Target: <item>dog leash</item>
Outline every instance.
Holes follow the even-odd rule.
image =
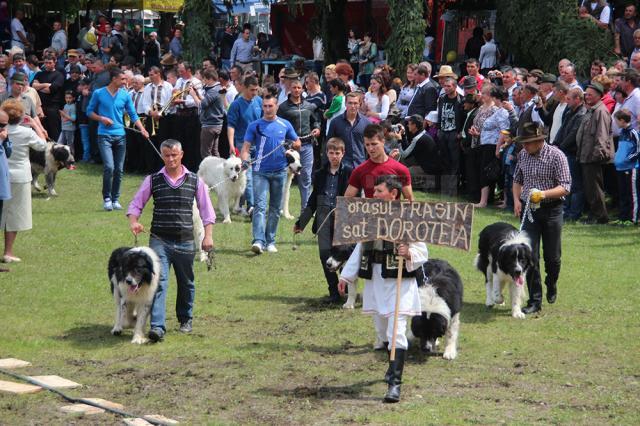
[[[520,225],[519,232],[522,232],[524,226],[525,220],[529,219],[529,222],[534,223],[534,220],[532,214],[531,207],[530,202],[531,204],[530,197],[528,197],[525,205],[525,209],[522,215],[521,223]]]

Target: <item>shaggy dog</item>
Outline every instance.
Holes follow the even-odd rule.
[[[42,190],[38,183],[38,178],[40,174],[45,173],[46,187],[50,196],[56,196],[55,185],[56,175],[58,171],[64,168],[70,169],[75,163],[74,158],[68,146],[51,142],[47,142],[47,148],[43,151],[36,151],[30,148],[29,159],[31,164],[32,182],[32,187],[38,191]]]
[[[333,246],[331,250],[331,257],[329,257],[325,263],[327,268],[331,271],[334,272],[338,271],[347,261],[355,248],[355,244],[347,245]],[[347,287],[347,293],[348,295],[347,300],[342,307],[344,309],[354,309],[357,296],[357,279],[353,284],[349,283]]]
[[[520,232],[514,227],[507,223],[498,222],[484,228],[481,232],[479,238],[479,249],[475,261],[475,267],[485,275],[486,297],[486,306],[491,307],[496,304],[504,304],[504,299],[502,293],[505,286],[509,283],[511,300],[512,316],[519,319],[525,319],[525,314],[521,311],[521,306],[524,299],[527,269],[532,265],[532,253],[530,241],[526,234]]]
[[[216,192],[218,200],[218,208],[221,212],[224,218],[223,223],[231,223],[230,206],[233,206],[233,211],[236,212],[240,211],[239,202],[241,197],[245,190],[247,181],[246,175],[246,171],[242,169],[242,163],[239,157],[232,156],[225,160],[219,157],[208,156],[200,163],[198,175],[208,187]]]
[[[294,177],[300,174],[302,167],[300,160],[300,156],[299,152],[292,149],[290,149],[285,152],[288,164],[287,172],[288,171],[287,179],[284,190],[282,201],[281,211],[284,217],[289,220],[294,219],[289,210],[290,189]]]
[[[463,283],[457,271],[446,261],[432,258],[416,271],[422,310],[422,315],[412,317],[411,326],[411,331],[414,336],[420,339],[420,349],[429,352],[434,352],[439,338],[446,336],[446,343],[443,358],[451,360],[455,359],[457,355],[457,344],[460,322],[460,312],[463,301]]]
[[[115,304],[115,323],[111,333],[115,335],[121,335],[123,328],[134,327],[133,337],[131,343],[138,344],[146,343],[148,339],[144,335],[144,330],[151,311],[153,299],[158,286],[160,274],[160,262],[156,253],[150,247],[121,247],[113,251],[108,262],[108,277],[110,282]]]

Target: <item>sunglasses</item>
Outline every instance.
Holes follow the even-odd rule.
[[[4,128],[9,124],[7,123],[0,123],[0,129],[3,128]]]

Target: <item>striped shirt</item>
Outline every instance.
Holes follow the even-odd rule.
[[[522,190],[521,199],[525,200],[529,198],[531,190],[535,188],[543,191],[562,186],[565,190],[570,191],[571,185],[571,177],[568,164],[566,157],[557,147],[549,145],[545,143],[540,151],[532,156],[523,149],[519,154],[512,182],[522,185]],[[552,202],[556,200],[543,200],[543,204],[547,202]]]

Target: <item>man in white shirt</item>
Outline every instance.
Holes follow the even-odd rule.
[[[146,115],[145,126],[150,135],[154,145],[158,148],[163,140],[167,139],[169,135],[169,129],[171,126],[165,113],[161,114],[161,109],[168,104],[172,96],[173,86],[168,82],[163,80],[162,73],[159,67],[152,66],[149,70],[150,83],[145,86],[142,101],[143,106],[142,109]],[[162,167],[162,162],[152,147],[146,142],[143,149],[143,169],[144,173],[155,172]],[[153,129],[155,123],[156,130]]]
[[[575,88],[582,88],[576,78],[575,65],[571,63],[566,65],[562,68],[560,78],[568,84],[570,89]]]
[[[53,34],[50,47],[54,50],[58,58],[64,60],[64,54],[67,48],[67,36],[65,32],[62,28],[62,23],[56,20],[53,24],[53,28],[54,34]]]
[[[622,77],[619,88],[623,90],[627,95],[622,104],[616,103],[614,113],[619,110],[624,108],[631,112],[631,128],[636,130],[638,124],[637,117],[640,112],[640,90],[638,87],[640,84],[640,73],[634,69],[627,69]],[[619,136],[621,130],[615,119],[612,119],[612,124],[611,128],[613,136]]]
[[[12,34],[11,46],[20,48],[24,50],[31,47],[31,46],[27,38],[27,34],[21,21],[24,19],[24,12],[21,10],[16,10],[15,15],[11,22],[11,36]]]
[[[184,153],[183,162],[186,167],[190,170],[197,170],[201,160],[200,155],[200,142],[201,124],[199,119],[198,108],[192,96],[189,92],[190,88],[194,88],[202,99],[204,96],[203,86],[201,81],[193,76],[194,68],[191,64],[185,61],[179,64],[177,69],[179,76],[174,88],[184,93],[173,101],[176,108],[176,115],[177,125],[172,126],[171,136],[175,139],[181,141]]]

